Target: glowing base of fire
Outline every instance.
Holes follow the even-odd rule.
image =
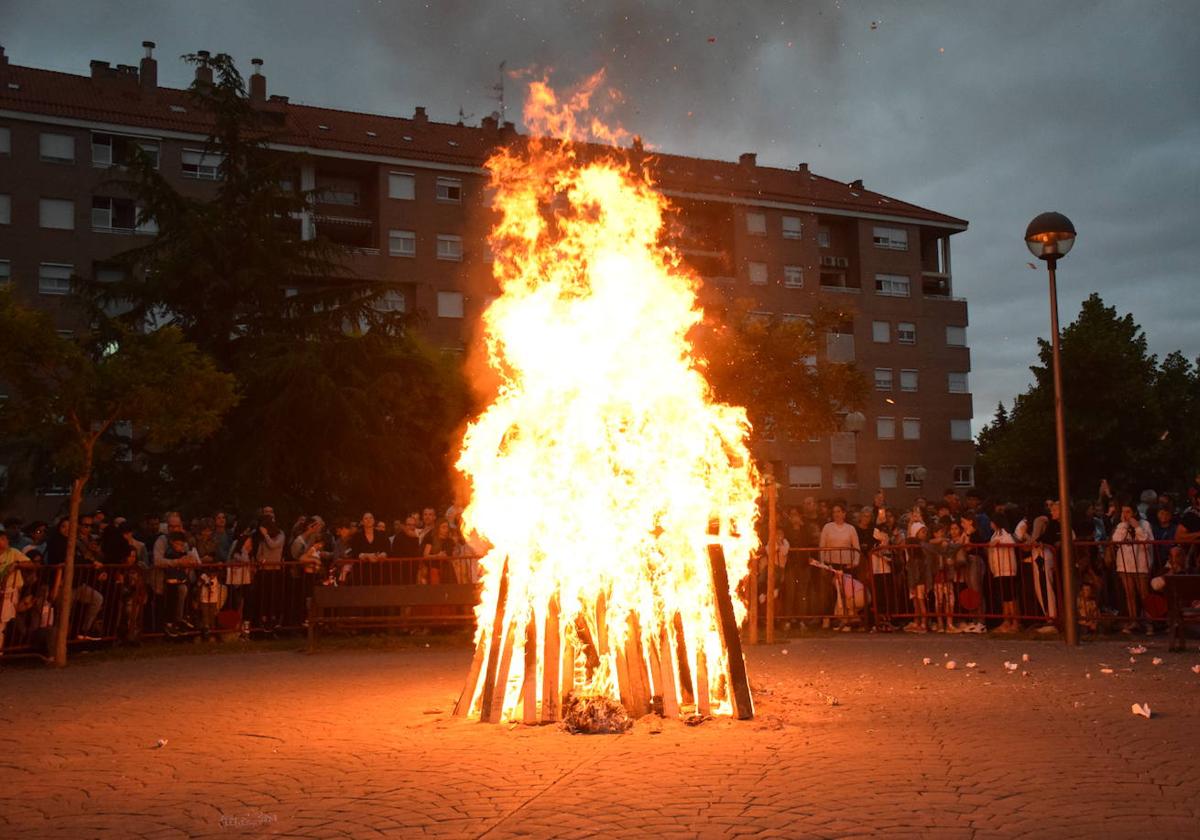
[[[561,616],[557,595],[550,600],[541,623],[525,609],[507,617],[508,563],[503,569],[492,626],[480,632],[472,665],[454,714],[476,716],[482,721],[496,723],[505,718],[530,724],[559,722],[564,717],[563,698],[585,704],[597,695],[619,702],[630,719],[653,713],[666,717],[686,717],[728,713],[741,720],[753,717],[753,704],[729,589],[724,557],[720,546],[709,546],[709,563],[716,614],[714,619],[721,642],[723,671],[711,676],[703,648],[690,648],[679,613],[644,629],[636,613],[626,615],[627,631],[623,640],[610,639],[604,597],[598,597],[594,610],[569,617]],[[512,668],[518,649],[523,668]],[[595,707],[585,713],[594,717]]]

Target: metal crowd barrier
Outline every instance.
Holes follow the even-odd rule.
[[[776,559],[774,616],[777,624],[886,631],[952,626],[951,632],[980,632],[1031,627],[1062,628],[1063,597],[1059,547],[1051,545],[970,543],[931,552],[916,544],[884,545],[865,552],[848,549],[792,548]],[[1074,542],[1078,616],[1084,632],[1110,632],[1134,626],[1158,632],[1166,629],[1167,601],[1158,578],[1171,574],[1200,573],[1197,543],[1178,541]],[[766,556],[758,558],[759,621],[766,623]]]
[[[250,563],[210,563],[164,566],[78,564],[74,570],[72,609],[69,618],[69,646],[103,642],[129,644],[166,636],[238,638],[282,631],[299,631],[305,627],[312,591],[319,586],[349,587],[476,582],[478,575],[476,556],[335,560],[322,564],[288,561],[273,565]],[[18,564],[0,584],[0,592],[11,605],[3,614],[12,616],[1,629],[4,653],[48,653],[58,623],[56,591],[62,586],[62,566]]]

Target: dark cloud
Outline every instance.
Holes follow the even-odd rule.
[[[474,120],[493,110],[497,66],[550,68],[566,83],[603,67],[628,99],[618,115],[625,127],[666,150],[728,159],[753,149],[762,163],[789,167],[807,160],[817,172],[848,181],[861,176],[868,187],[971,220],[971,230],[952,239],[956,292],[971,300],[972,387],[980,420],[1025,387],[1037,337],[1048,335],[1045,271],[1029,271],[1021,236],[1031,216],[1055,208],[1071,216],[1081,234],[1076,249],[1060,266],[1061,310],[1068,321],[1093,289],[1144,325],[1154,351],[1200,355],[1199,237],[1200,205],[1199,5],[1194,2],[858,2],[518,2],[330,2],[323,0],[164,2],[30,0],[0,3],[6,49],[14,62],[86,73],[88,58],[134,63],[144,37],[158,41],[163,83],[185,85],[188,71],[168,58],[200,48],[265,59],[270,88],[299,102],[406,115],[423,103],[435,119],[453,120],[461,109]],[[509,118],[519,118],[520,83],[508,80]]]

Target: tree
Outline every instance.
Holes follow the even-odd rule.
[[[159,231],[152,241],[120,256],[128,271],[124,280],[104,283],[86,277],[81,285],[96,320],[119,308],[114,324],[126,329],[169,321],[236,377],[243,398],[214,436],[192,446],[140,453],[152,467],[143,475],[114,475],[111,482],[123,502],[162,500],[205,506],[232,504],[245,510],[263,504],[384,506],[445,490],[447,435],[464,417],[466,388],[459,372],[412,335],[416,317],[379,305],[393,285],[356,276],[347,263],[348,248],[321,235],[306,236],[299,221],[312,213],[318,192],[298,189],[303,156],[281,154],[268,147],[277,115],[249,101],[243,80],[228,54],[184,56],[212,77],[189,88],[195,110],[211,115],[213,129],[204,153],[219,161],[211,197],[180,192],[144,156],[136,155],[120,185],[140,206],[139,224],[152,219]]]
[[[808,319],[790,320],[762,317],[751,312],[751,301],[737,300],[724,311],[706,311],[706,319],[698,329],[696,343],[706,361],[706,375],[719,400],[746,407],[756,442],[781,434],[788,439],[803,440],[815,434],[840,430],[841,413],[862,407],[869,387],[863,374],[851,364],[828,361],[823,351],[826,334],[837,331],[843,319],[841,313],[821,309]]]
[[[58,464],[72,476],[67,549],[57,607],[58,621],[54,657],[58,666],[66,665],[66,644],[69,631],[80,504],[100,452],[113,444],[115,424],[123,420],[156,447],[169,447],[181,441],[200,439],[213,433],[225,411],[236,402],[233,377],[217,370],[212,359],[184,340],[181,330],[172,326],[145,333],[125,332],[97,351],[91,351],[83,344],[59,337],[48,315],[15,304],[9,291],[0,291],[0,375],[10,387],[10,398],[0,406],[0,429],[40,440]]]
[[[1060,339],[1069,465],[1073,497],[1092,498],[1102,478],[1133,496],[1146,487],[1165,489],[1183,485],[1199,451],[1193,416],[1200,403],[1197,394],[1200,382],[1196,369],[1177,353],[1169,355],[1161,366],[1148,350],[1145,334],[1130,314],[1118,315],[1115,308],[1106,306],[1098,294],[1092,294],[1082,305],[1078,318],[1063,330]],[[1014,400],[1011,413],[1000,412],[980,433],[977,446],[980,484],[990,492],[1012,499],[1043,497],[1057,488],[1051,345],[1039,339],[1039,365],[1032,366],[1033,385]]]

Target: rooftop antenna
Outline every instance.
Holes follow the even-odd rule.
[[[505,76],[506,60],[502,60],[498,67],[498,73],[499,77],[498,81],[492,88],[493,94],[491,98],[498,102],[499,121],[502,125],[506,120],[505,91]]]

